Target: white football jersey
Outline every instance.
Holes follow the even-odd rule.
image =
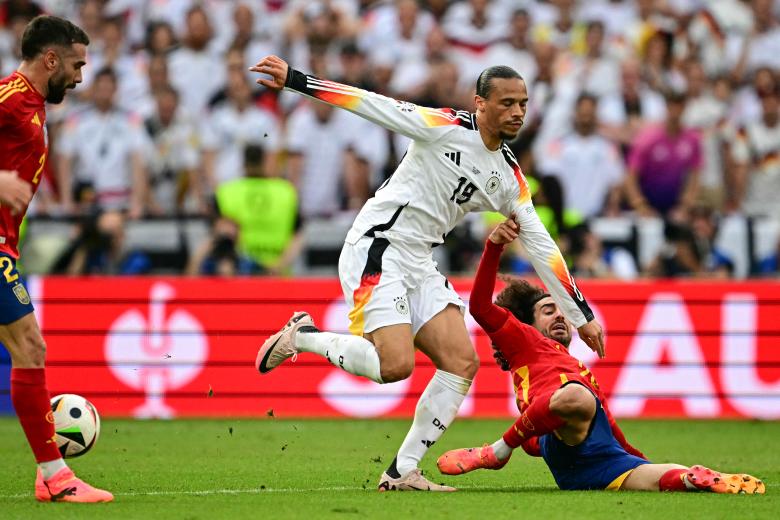
[[[577,328],[593,319],[593,315],[570,275],[559,249],[542,224],[533,208],[529,187],[514,156],[505,143],[496,152],[486,148],[478,130],[475,114],[445,108],[437,109],[422,107],[349,86],[321,79],[290,69],[285,88],[348,110],[390,130],[405,135],[413,141],[395,172],[362,208],[346,238],[347,243],[354,243],[364,236],[381,236],[414,254],[431,254],[431,248],[442,243],[445,237],[461,220],[466,213],[474,211],[497,211],[516,220],[519,226],[519,237],[540,277],[566,316]]]

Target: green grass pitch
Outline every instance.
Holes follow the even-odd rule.
[[[505,469],[444,478],[435,470],[435,457],[447,449],[470,446],[493,440],[507,427],[508,420],[458,420],[428,454],[421,467],[436,481],[457,485],[461,490],[451,494],[407,493],[376,493],[375,484],[406,433],[408,420],[204,420],[148,421],[104,420],[101,437],[94,451],[70,465],[89,481],[115,492],[114,504],[38,504],[33,497],[34,468],[32,456],[14,417],[0,420],[0,519],[100,518],[231,519],[324,518],[481,518],[485,519],[658,518],[780,518],[780,422],[682,421],[620,421],[630,441],[657,462],[701,463],[719,469],[752,473],[767,481],[766,496],[619,492],[559,492],[542,461],[519,452]]]

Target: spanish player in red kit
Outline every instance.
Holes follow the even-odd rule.
[[[86,63],[86,50],[89,40],[84,31],[66,20],[51,16],[38,16],[30,22],[23,33],[21,47],[23,61],[16,72],[0,81],[0,219],[0,340],[11,355],[11,399],[22,427],[38,463],[35,496],[40,501],[89,502],[106,502],[114,499],[111,493],[93,487],[80,480],[65,464],[54,440],[55,434],[49,394],[45,379],[45,344],[35,317],[32,303],[16,269],[19,229],[28,205],[40,182],[48,151],[45,103],[61,103],[67,90],[74,88],[82,79],[81,69]]]
[[[476,276],[470,300],[470,312],[492,340],[496,360],[503,369],[511,372],[521,415],[497,442],[477,448],[452,450],[442,455],[437,463],[441,473],[456,475],[479,469],[500,469],[507,463],[513,450],[521,446],[530,455],[543,457],[560,488],[567,490],[603,489],[679,491],[696,490],[724,493],[764,494],[764,483],[750,475],[721,473],[702,466],[689,467],[676,464],[653,464],[638,450],[629,444],[610,413],[605,398],[595,378],[584,365],[567,352],[572,337],[571,324],[560,312],[550,295],[523,280],[508,279],[495,304],[491,302],[501,253],[505,245],[517,237],[517,224],[511,219],[499,225],[489,236]]]

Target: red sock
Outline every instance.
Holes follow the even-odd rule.
[[[541,436],[551,432],[565,425],[565,421],[553,413],[549,409],[549,404],[552,394],[535,399],[515,423],[504,433],[503,438],[507,445],[513,448],[517,448],[524,442],[534,436]]]
[[[686,476],[688,472],[688,469],[683,469],[677,468],[668,471],[662,475],[659,481],[659,491],[686,491],[687,487],[685,481]]]
[[[19,420],[38,463],[52,461],[61,458],[55,439],[54,421],[51,408],[50,399],[45,380],[45,369],[11,368],[11,399]]]

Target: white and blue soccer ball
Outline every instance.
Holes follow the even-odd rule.
[[[54,421],[56,442],[59,450],[64,458],[71,458],[81,456],[88,452],[95,444],[100,434],[100,417],[95,407],[84,397],[74,394],[63,394],[51,398],[51,404]]]

